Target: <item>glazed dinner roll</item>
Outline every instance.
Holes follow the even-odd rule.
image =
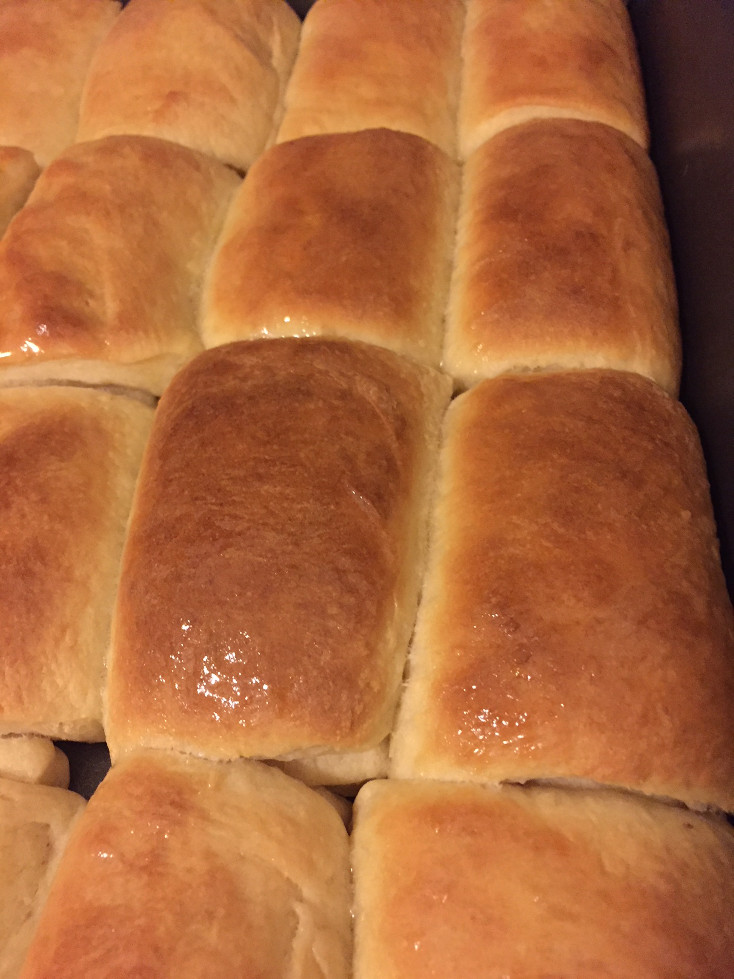
[[[82,100],[78,137],[79,142],[117,134],[134,134],[164,138],[212,156],[239,169],[246,170],[272,137],[282,105],[284,89],[298,45],[301,22],[284,0],[131,0],[97,53],[89,72]]]
[[[63,789],[36,785],[0,778],[0,937],[0,979],[16,979],[26,953],[53,874],[73,824],[84,808],[84,799]]]
[[[334,807],[317,793],[276,770],[255,762],[213,763],[173,753],[140,752],[123,760],[105,777],[70,839],[21,974],[24,979],[79,977],[144,976],[148,979],[181,979],[261,977],[267,979],[347,979],[350,952],[350,907],[348,841],[343,822]]]
[[[206,351],[179,373],[161,399],[138,485],[123,562],[107,695],[107,738],[113,757],[132,746],[167,747],[215,758],[246,756],[292,760],[294,756],[366,751],[377,747],[390,730],[416,607],[425,546],[425,523],[441,416],[449,395],[449,379],[379,348],[337,341],[286,339],[231,344]]]
[[[40,172],[39,168],[30,152],[18,147],[0,147],[0,237],[4,232],[12,218],[26,201]]]
[[[205,268],[239,178],[228,168],[209,158],[169,142],[145,137],[113,137],[74,146],[44,171],[28,201],[0,242],[0,385],[65,380],[143,388],[157,394],[180,365],[201,349],[198,327],[200,292]]]
[[[80,388],[47,386],[0,391],[0,471],[3,475],[0,502],[0,647],[4,661],[0,677],[0,734],[35,734],[77,740],[103,740],[101,691],[113,603],[126,524],[136,475],[153,414],[151,408],[128,398]]]
[[[647,154],[627,137],[605,125],[568,120],[540,120],[506,130],[482,146],[466,163],[444,353],[445,368],[465,386],[506,371],[602,367],[633,371],[649,376],[671,393],[677,392],[680,370],[680,347],[675,289],[667,232],[656,174]]]
[[[92,56],[119,14],[120,4],[111,0],[1,0],[0,9],[0,145],[21,147],[31,152],[43,167],[74,142],[82,87]]]
[[[51,785],[66,789],[69,785],[69,763],[66,755],[47,738],[31,735],[1,735],[0,740],[0,779],[11,779],[29,783]]]
[[[368,784],[356,800],[352,856],[355,880],[355,979],[465,979],[597,977],[620,979],[728,979],[734,972],[734,833],[727,823],[654,802],[608,791],[562,791],[546,788],[499,788],[390,780]]]
[[[544,779],[591,780],[682,800],[697,807],[734,808],[734,623],[720,564],[703,458],[695,428],[682,407],[645,378],[620,372],[591,371],[511,376],[486,382],[456,400],[448,412],[429,563],[411,656],[408,684],[392,746],[392,775],[492,782]]]
[[[602,122],[620,130],[646,149],[649,140],[642,82],[632,29],[623,0],[468,0],[464,50],[462,93],[459,114],[459,136],[462,158],[468,158],[481,144],[504,128],[538,117],[565,117]]]
[[[375,343],[437,366],[441,355],[443,326],[454,243],[459,174],[457,165],[435,146],[416,136],[383,129],[309,137],[274,146],[261,157],[248,174],[228,216],[212,266],[202,314],[202,333],[205,346],[260,336],[332,335]]]
[[[284,114],[277,142],[323,133],[346,132],[384,127],[417,135],[434,143],[451,156],[456,156],[456,131],[461,69],[461,44],[465,5],[463,0],[412,0],[403,3],[392,0],[317,0],[304,21],[299,51],[286,92]]]

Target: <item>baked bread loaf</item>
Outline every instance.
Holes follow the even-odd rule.
[[[454,402],[448,414],[431,550],[410,662],[410,676],[392,746],[394,776],[494,782],[539,779],[593,780],[681,800],[694,806],[734,808],[734,619],[721,570],[704,464],[696,430],[682,407],[645,378],[620,372],[587,371],[515,376],[486,381]]]
[[[436,366],[440,360],[443,326],[454,241],[459,169],[443,152],[419,137],[384,129],[310,137],[272,147],[254,164],[231,208],[212,267],[204,304],[202,334],[206,346],[255,337],[329,335],[375,343]]]
[[[0,901],[0,979],[17,979],[54,871],[72,825],[83,809],[84,801],[80,796],[62,789],[24,783],[0,778],[0,865],[2,869]]]
[[[0,673],[0,734],[34,734],[78,740],[103,740],[101,693],[112,609],[127,518],[138,466],[153,415],[151,408],[131,399],[79,388],[49,386],[0,391],[0,471],[3,475],[0,497],[0,648],[4,667]]]
[[[30,735],[1,735],[0,740],[0,779],[10,779],[35,784],[41,784],[65,788],[69,787],[69,763],[66,755],[47,738]]]
[[[131,0],[93,60],[84,90],[77,139],[83,141],[119,134],[145,135],[171,140],[216,158],[241,170],[246,170],[273,135],[282,106],[283,92],[297,49],[300,30],[299,18],[283,0]]]
[[[612,792],[480,787],[390,780],[366,785],[356,799],[353,859],[356,890],[354,979],[462,979],[600,977],[619,979],[728,979],[734,973],[734,831],[724,823],[679,809]]]
[[[680,370],[680,347],[674,279],[660,193],[654,168],[643,150],[624,135],[604,125],[573,120],[541,120],[507,129],[483,145],[466,163],[444,355],[445,368],[465,386],[485,376],[520,370],[605,367],[642,373],[653,378],[671,393],[677,392]]]
[[[69,380],[143,388],[157,394],[178,367],[202,348],[197,330],[201,280],[238,179],[231,170],[209,158],[169,142],[143,137],[111,137],[72,147],[41,175],[29,200],[0,242],[0,384]]]
[[[22,979],[141,976],[151,979],[201,979],[204,975],[225,979],[255,976],[271,979],[347,979],[350,944],[348,837],[336,810],[322,796],[273,769],[255,762],[212,763],[171,753],[136,753],[115,766],[92,798],[68,845],[21,974]]]
[[[436,144],[450,156],[456,156],[456,125],[461,69],[461,43],[465,9],[463,0],[412,0],[403,3],[392,0],[317,0],[304,21],[299,51],[286,92],[284,117],[277,138],[281,142],[309,135],[385,127],[417,135]]]
[[[11,219],[23,205],[31,191],[40,171],[32,154],[28,151],[18,147],[0,147],[0,237],[4,232]]]
[[[460,113],[460,142],[462,157],[466,160],[481,144],[501,130],[537,117],[566,117],[602,122],[618,129],[646,148],[649,140],[643,88],[632,29],[623,0],[468,0]]]
[[[34,155],[39,165],[44,166],[74,142],[82,87],[91,58],[119,14],[120,4],[114,0],[2,0],[0,10],[0,146],[22,147]]]
[[[106,732],[113,757],[131,747],[173,748],[213,758],[252,757],[293,759],[294,755],[364,752],[379,745],[391,727],[416,607],[425,546],[425,524],[440,418],[449,396],[449,379],[378,348],[338,341],[281,339],[232,344],[206,351],[179,373],[161,399],[137,489],[124,556],[108,684]]]

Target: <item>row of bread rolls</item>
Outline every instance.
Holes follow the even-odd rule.
[[[373,764],[393,708],[421,567],[422,533],[438,417],[448,397],[448,381],[393,354],[348,343],[303,340],[225,346],[197,358],[165,393],[155,420],[131,521],[114,638],[107,729],[120,760],[73,838],[24,975],[241,974],[341,976],[347,973],[346,852],[342,829],[312,824],[295,800],[316,808],[316,795],[259,765],[177,761],[160,748],[229,758],[241,753],[263,716],[276,720],[277,732],[264,725],[265,747],[247,753],[280,754],[295,730],[304,756],[290,763],[314,778],[308,755],[327,746],[323,730]],[[446,783],[377,783],[358,802],[356,975],[600,974],[614,961],[617,974],[728,975],[731,837],[715,824],[674,810],[601,794],[451,788]],[[629,534],[619,578],[630,570],[646,585],[660,553],[637,554],[640,527],[646,539],[672,515],[676,528],[670,579],[658,583],[664,613],[673,592],[681,604],[698,601],[704,626],[704,663],[691,664],[692,699],[712,706],[713,747],[666,794],[722,806],[722,781],[730,786],[717,714],[730,682],[725,604],[711,551],[716,547],[697,446],[679,410],[670,438],[685,482],[677,509],[658,511],[669,444],[658,445],[673,406],[647,382],[599,373],[486,382],[452,408],[455,431],[448,435],[443,463],[453,453],[470,469],[465,486],[444,483],[433,539],[444,540],[426,586],[444,574],[446,561],[465,569],[468,585],[481,586],[482,551],[495,553],[495,531],[487,543],[476,531],[490,511],[514,493],[485,479],[496,467],[495,455],[479,472],[461,452],[461,441],[483,445],[489,426],[517,465],[546,471],[543,492],[497,525],[524,524],[525,540],[559,503],[555,521],[561,552],[579,533],[578,513],[590,502],[586,489],[608,473],[618,480],[631,445],[633,460],[623,474],[627,505],[614,508],[613,531]],[[634,585],[622,597],[604,595],[606,581],[592,558],[567,578],[583,581],[597,605],[589,617],[612,631],[621,605],[625,617]],[[333,154],[360,143],[306,140],[296,148],[281,183],[263,180],[269,194]],[[445,267],[446,221],[434,215],[414,292],[430,308],[430,269]],[[665,645],[674,630],[648,621],[646,655],[679,697]],[[328,273],[316,308],[298,311],[305,284],[287,296],[282,315],[314,320],[328,303]],[[427,695],[431,738],[451,750],[456,725],[448,718],[447,737],[435,694]],[[324,178],[311,180],[311,228],[333,212]],[[568,481],[580,448],[571,436],[577,413],[556,412],[572,396],[581,404],[581,427],[589,450]],[[485,606],[486,622],[505,640],[517,632],[507,608]],[[410,147],[416,158],[432,156],[419,141],[366,135],[362,147]],[[424,628],[455,627],[454,611],[424,603]],[[644,750],[621,759],[633,769],[632,777],[608,778],[600,768],[577,777],[629,784]],[[320,2],[313,25],[338,19],[349,5]],[[379,296],[387,274],[401,250],[384,253],[371,296]],[[528,560],[512,543],[508,552],[524,570],[549,558],[541,546]],[[518,413],[484,408],[494,397],[527,399]],[[678,567],[691,563],[704,588],[679,587]],[[608,921],[609,908],[635,889],[641,897],[618,911],[619,932]],[[569,869],[591,858],[605,873],[570,877]],[[632,704],[638,672],[628,664],[623,680]],[[611,528],[588,521],[602,551]],[[510,866],[518,882],[509,894],[498,886]],[[641,721],[649,731],[656,696],[643,704]],[[660,793],[661,771],[636,786]],[[412,742],[408,705],[401,720],[403,743]],[[369,307],[369,286],[354,317],[357,328]],[[635,423],[654,406],[651,435]],[[122,759],[123,753],[153,743],[157,751]],[[510,933],[499,915],[517,901]],[[609,440],[609,425],[620,420],[626,437]],[[466,767],[440,772],[439,778],[465,778]],[[298,255],[298,222],[292,222],[291,255]],[[619,858],[618,823],[630,848]],[[646,487],[639,460],[653,459]],[[381,205],[388,210],[402,199],[398,189]],[[333,323],[350,297],[336,297]],[[480,756],[478,780],[493,781]],[[309,855],[309,873],[304,879],[298,854]],[[301,644],[294,685],[293,640]],[[564,579],[553,582],[562,600],[568,594]],[[551,580],[559,569],[557,554],[545,576]],[[402,770],[396,754],[394,774],[436,774]],[[359,781],[375,770],[349,768]],[[260,616],[265,603],[281,618]],[[247,726],[236,724],[240,711],[249,712]],[[353,218],[355,205],[333,209]],[[253,618],[237,614],[250,600]],[[81,465],[81,494],[90,482]],[[241,786],[253,784],[242,807]],[[181,596],[201,603],[182,609]],[[552,661],[539,672],[561,672]]]

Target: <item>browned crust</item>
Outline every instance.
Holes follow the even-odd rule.
[[[444,358],[446,369],[465,384],[510,370],[605,367],[637,372],[652,378],[671,393],[677,392],[680,370],[680,347],[674,279],[660,193],[654,169],[646,153],[624,135],[604,125],[568,120],[542,120],[511,128],[486,143],[466,164]]]
[[[78,137],[79,142],[115,134],[136,134],[162,138],[183,144],[245,171],[262,151],[279,117],[284,89],[298,46],[301,22],[283,0],[136,0],[127,7],[97,53],[87,77],[81,109]]]
[[[309,137],[272,147],[253,167],[231,209],[212,268],[205,302],[202,334],[206,346],[258,336],[330,335],[373,342],[436,366],[439,360],[452,251],[459,175],[457,166],[435,147],[418,137],[383,129],[354,133]]]
[[[643,88],[633,33],[623,0],[469,0],[464,47],[464,66],[460,121],[461,153],[465,159],[485,141],[503,128],[539,116],[567,116],[600,122],[615,127],[646,148],[649,138]]]
[[[584,778],[725,809],[734,807],[734,623],[720,564],[702,453],[695,429],[681,406],[644,379],[620,373],[592,371],[502,378],[485,382],[456,401],[449,412],[433,546],[411,660],[411,677],[393,746],[393,774],[493,781],[541,778]]]
[[[415,608],[423,551],[423,524],[440,415],[448,396],[448,379],[377,348],[335,341],[284,339],[232,344],[205,352],[178,375],[161,400],[138,489],[127,543],[117,609],[105,728],[114,753],[127,745],[171,746],[214,757],[274,757],[307,751],[360,751],[376,745],[389,730]]]
[[[321,133],[342,132],[384,127],[418,135],[440,146],[450,157],[456,154],[456,120],[461,69],[460,52],[464,15],[463,0],[413,0],[396,3],[392,0],[320,0],[311,9],[304,23],[299,51],[285,98],[285,112],[278,136],[278,142]]]
[[[353,850],[356,890],[356,942],[355,979],[405,979],[487,977],[604,977],[729,979],[734,969],[734,835],[727,825],[682,810],[606,792],[570,792],[455,786],[427,782],[401,783],[390,781],[365,786],[356,802]]]

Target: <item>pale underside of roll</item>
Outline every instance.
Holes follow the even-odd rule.
[[[589,371],[515,376],[486,381],[454,402],[447,416],[429,562],[409,665],[409,678],[392,747],[392,775],[492,782],[552,779],[595,781],[727,810],[734,808],[734,618],[720,565],[704,461],[695,429],[683,408],[646,379],[620,372]]]
[[[66,755],[47,738],[34,735],[1,735],[0,740],[0,778],[64,788],[69,787],[69,763]]]
[[[8,147],[0,146],[0,236],[4,233],[10,221],[27,199],[40,172],[38,166],[31,152],[18,147]]]

